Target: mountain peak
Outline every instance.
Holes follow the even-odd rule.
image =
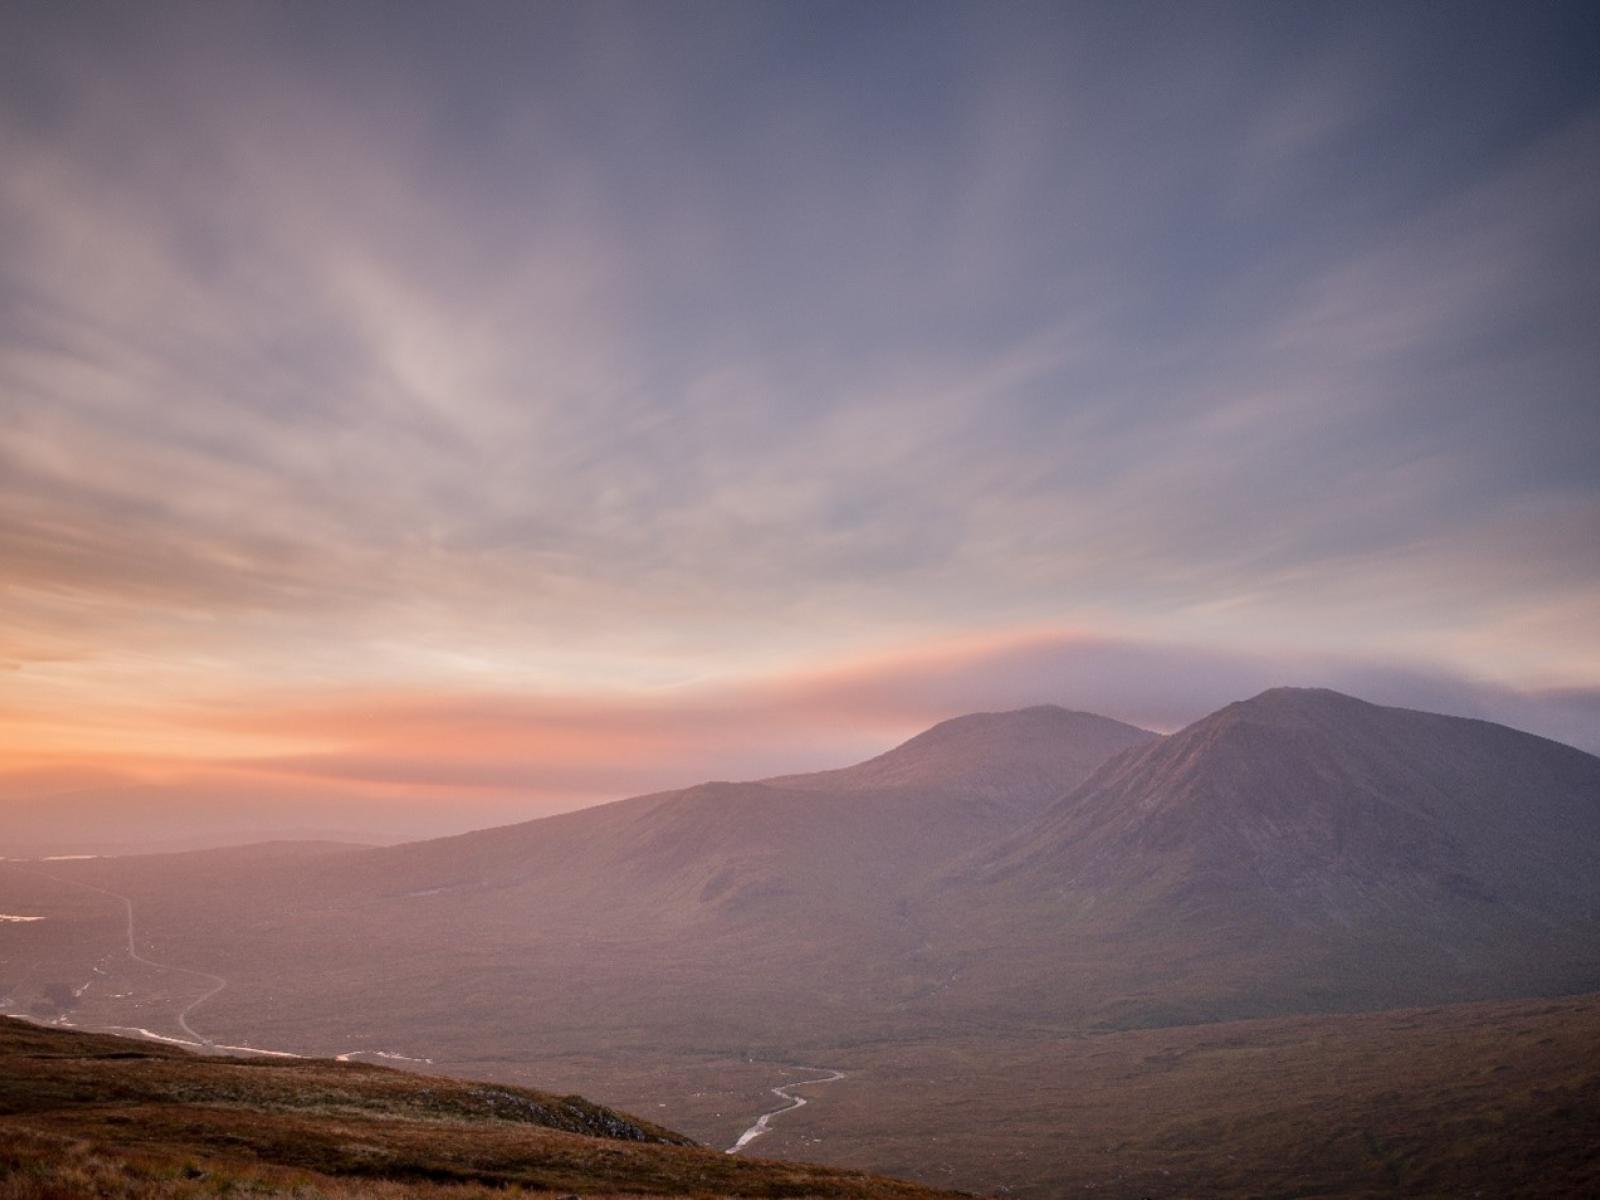
[[[1247,704],[1280,704],[1317,702],[1322,703],[1367,703],[1356,698],[1329,688],[1316,686],[1278,685],[1263,691],[1256,696],[1238,703]]]
[[[767,780],[772,784],[808,791],[907,789],[954,791],[1009,804],[1023,797],[1028,805],[1052,800],[1083,780],[1105,760],[1126,749],[1152,740],[1157,735],[1113,719],[1049,704],[1007,711],[971,713],[942,721],[883,754],[845,769]]]
[[[1328,711],[1367,709],[1376,707],[1369,702],[1325,687],[1278,686],[1266,690],[1251,698],[1226,706],[1222,712],[1233,710],[1255,713]]]
[[[1478,879],[1483,894],[1516,892],[1515,875],[1564,873],[1572,894],[1584,892],[1579,866],[1554,867],[1562,855],[1547,848],[1509,868],[1510,848],[1527,840],[1530,813],[1546,824],[1591,838],[1600,825],[1592,799],[1600,792],[1600,760],[1569,747],[1487,722],[1374,704],[1329,689],[1281,687],[1232,704],[1145,748],[1111,761],[1047,814],[1041,827],[999,855],[1086,866],[1092,847],[1100,848],[1095,870],[1126,870],[1134,860],[1172,864],[1182,855],[1186,871],[1201,871],[1209,888],[1225,880],[1242,894],[1263,880],[1290,880],[1303,895],[1371,894],[1376,879],[1399,888],[1433,889],[1442,880]]]
[[[1174,736],[1181,736],[1192,731],[1212,734],[1243,726],[1269,726],[1281,729],[1293,728],[1331,730],[1350,724],[1373,720],[1386,711],[1383,707],[1328,688],[1279,686],[1264,691],[1248,699],[1231,703],[1194,723]]]
[[[915,746],[926,745],[947,739],[990,735],[1003,730],[1047,735],[1077,726],[1123,726],[1121,722],[1091,713],[1068,709],[1057,704],[1040,704],[1011,710],[983,711],[965,714],[940,721],[887,753],[895,754]]]

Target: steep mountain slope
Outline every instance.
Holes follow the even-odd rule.
[[[1382,707],[1322,690],[1277,689],[1221,710],[1168,738],[1117,756],[1040,818],[966,869],[947,914],[972,945],[998,939],[1050,964],[1013,1003],[1137,1023],[1572,990],[1600,983],[1600,758],[1490,723]]]
[[[1490,723],[1375,705],[1330,691],[1283,688],[1228,706],[1167,739],[1115,759],[1012,842],[1009,858],[1039,865],[1078,860],[1085,835],[1093,831],[1101,864],[1123,853],[1183,844],[1232,875],[1244,861],[1281,897],[1310,890],[1333,900],[1331,888],[1352,875],[1369,875],[1386,887],[1409,886],[1446,865],[1473,875],[1454,882],[1476,896],[1475,886],[1516,890],[1535,873],[1537,896],[1591,896],[1593,842],[1600,833],[1600,760],[1566,746]]]
[[[589,912],[596,897],[640,905],[659,915],[666,908],[737,907],[737,897],[789,890],[823,902],[848,881],[870,882],[875,895],[889,879],[902,882],[943,866],[950,856],[1019,827],[1117,752],[1152,740],[1157,735],[1105,718],[1042,705],[1010,713],[973,714],[941,723],[877,758],[845,769],[741,783],[713,782],[526,823],[388,849],[351,865],[380,889],[417,891],[562,882],[551,902]]]

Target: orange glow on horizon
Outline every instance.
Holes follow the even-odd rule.
[[[9,734],[0,754],[0,772],[109,770],[142,782],[220,773],[264,782],[292,777],[317,780],[339,790],[370,788],[411,792],[458,788],[500,790],[512,785],[487,778],[521,773],[532,787],[541,776],[569,778],[589,770],[599,777],[619,764],[711,764],[731,741],[769,741],[777,746],[840,743],[842,754],[877,739],[886,745],[947,713],[918,695],[917,682],[948,675],[985,659],[1088,635],[1032,629],[1010,634],[971,634],[889,650],[808,669],[739,682],[608,694],[525,695],[468,688],[380,687],[235,693],[206,703],[192,700],[133,709],[121,703],[42,712],[4,711]],[[797,755],[801,767],[817,755]]]

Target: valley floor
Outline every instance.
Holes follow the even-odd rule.
[[[873,1171],[966,1191],[1052,1200],[1057,1197],[1435,1196],[1562,1197],[1600,1195],[1596,1115],[1600,1108],[1600,995],[1477,1003],[1363,1014],[1296,1017],[1070,1036],[1047,1031],[892,1041],[811,1040],[788,1049],[697,1055],[640,1036],[592,1055],[505,1044],[447,1054],[426,1031],[372,1030],[363,1040],[289,1039],[291,1028],[251,1029],[220,1004],[233,991],[199,1005],[213,979],[129,956],[126,908],[108,894],[13,872],[6,878],[31,890],[5,911],[50,913],[49,919],[4,926],[13,949],[5,965],[11,1011],[92,1028],[143,1027],[169,1040],[186,1037],[176,1015],[187,1012],[194,1030],[219,1042],[320,1054],[395,1054],[438,1059],[412,1069],[584,1095],[682,1131],[709,1147],[726,1148],[776,1103],[771,1090],[814,1077],[789,1065],[808,1062],[845,1076],[802,1094],[813,1102],[779,1116],[748,1154]],[[438,1018],[460,1028],[465,1014],[447,1005]]]
[[[840,1047],[828,1059],[848,1072],[809,1104],[774,1121],[761,1154],[872,1170],[981,1194],[1046,1197],[1572,1197],[1600,1195],[1600,994],[1555,999],[1481,1003],[1364,1014],[1286,1018],[1058,1038],[987,1038]],[[649,1067],[597,1058],[540,1064],[545,1085],[583,1078],[592,1093],[715,1144],[725,1144],[778,1066],[731,1061],[683,1061]],[[666,1100],[668,1077],[693,1085],[693,1093]],[[516,1078],[523,1069],[501,1066],[501,1077]]]

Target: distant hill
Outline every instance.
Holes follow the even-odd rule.
[[[177,852],[235,846],[270,840],[310,839],[382,846],[450,830],[453,824],[438,813],[418,813],[414,805],[380,807],[372,803],[355,803],[293,783],[245,785],[231,781],[150,783],[114,770],[0,770],[0,853],[12,858],[86,854],[111,855]]]

